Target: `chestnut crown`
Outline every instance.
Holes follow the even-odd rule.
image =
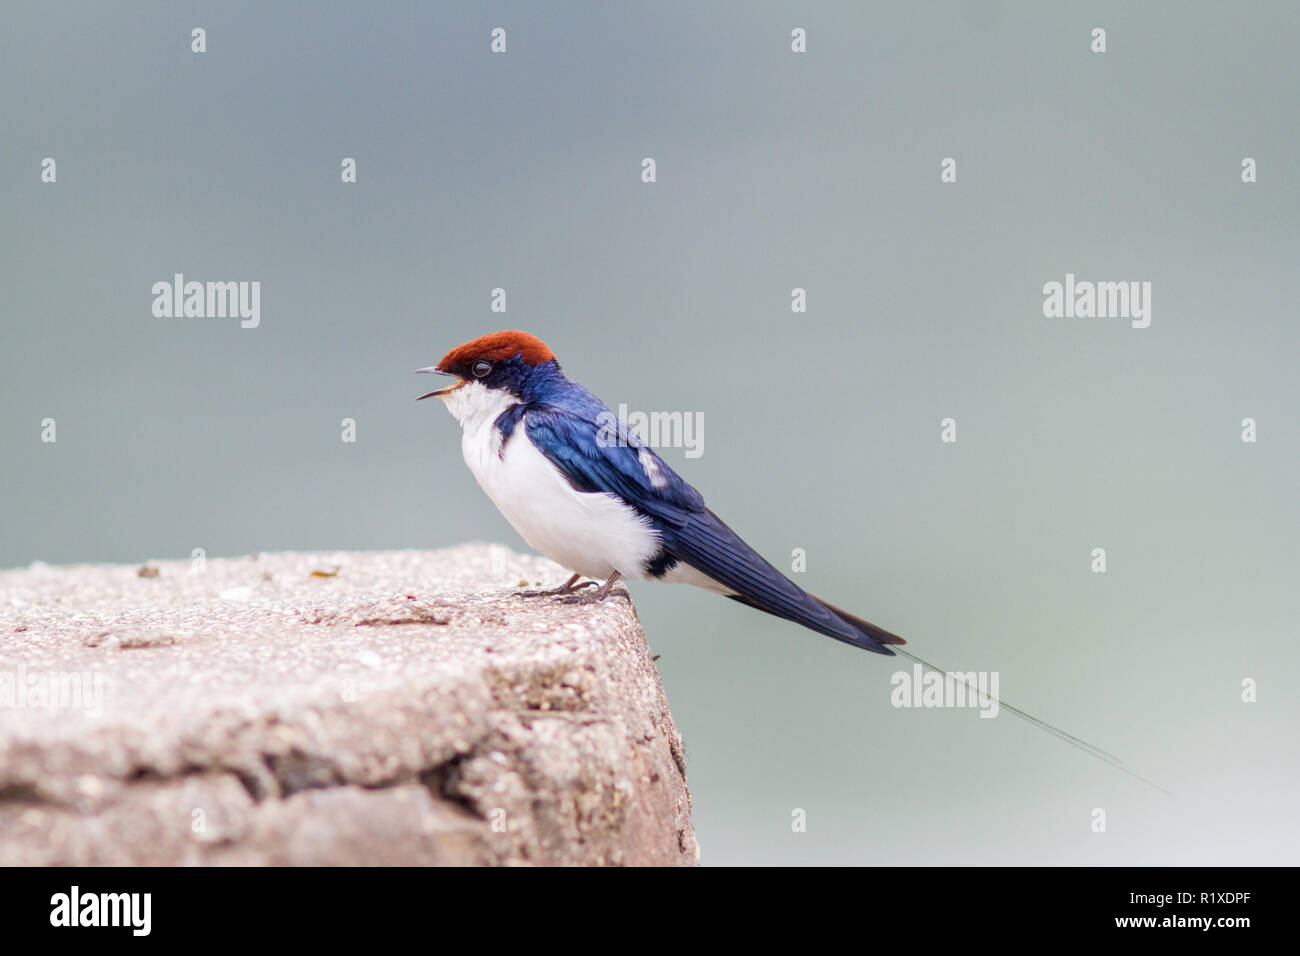
[[[517,359],[527,365],[534,366],[555,360],[554,353],[538,338],[528,333],[514,330],[505,330],[482,336],[449,351],[438,364],[438,370],[466,379],[485,378],[498,364]]]

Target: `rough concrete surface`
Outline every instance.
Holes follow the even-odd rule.
[[[434,552],[267,554],[243,558],[150,562],[147,566],[34,566],[0,573],[0,864],[269,864],[692,864],[698,862],[681,743],[634,609],[621,589],[601,604],[565,604],[554,598],[516,596],[519,584],[554,586],[568,576],[555,564],[492,545],[468,545]]]

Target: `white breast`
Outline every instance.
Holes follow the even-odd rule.
[[[462,448],[465,460],[482,489],[529,545],[566,568],[590,578],[603,580],[616,570],[627,578],[645,578],[644,566],[658,551],[658,538],[648,522],[614,494],[581,493],[571,487],[557,468],[530,442],[521,420],[501,455],[501,436],[495,425],[497,417],[517,402],[510,394],[472,382],[444,396],[445,403],[463,427]]]

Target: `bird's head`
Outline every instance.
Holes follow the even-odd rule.
[[[438,397],[448,401],[449,406],[466,407],[520,401],[524,396],[529,383],[542,368],[558,370],[558,364],[552,351],[537,337],[522,331],[506,330],[479,337],[448,352],[437,365],[415,370],[420,373],[436,373],[454,376],[455,380],[418,398]]]

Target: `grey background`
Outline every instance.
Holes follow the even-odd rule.
[[[549,342],[570,374],[615,406],[703,413],[704,457],[664,453],[736,529],[780,565],[807,549],[806,587],[906,636],[915,651],[951,669],[999,670],[1003,697],[1103,746],[1177,794],[1171,800],[1005,714],[891,708],[891,663],[691,589],[641,584],[633,590],[682,731],[704,863],[1297,863],[1297,594],[1297,183],[1300,17],[1294,4],[890,4],[460,4],[454,5],[6,4],[0,36],[0,286],[4,288],[0,566],[236,554],[262,550],[424,548],[478,538],[521,544],[461,463],[456,425],[409,371],[496,327],[525,328]],[[150,286],[180,271],[195,280],[261,280],[262,327],[243,331],[233,319],[154,319]],[[1041,286],[1065,276],[1153,282],[1153,321],[1043,318]],[[494,26],[508,29],[508,54],[487,52]],[[339,182],[341,157],[358,159],[359,183]],[[938,442],[942,417],[958,419],[957,445]],[[808,315],[790,314],[792,287],[808,289]],[[1108,53],[1089,52],[1091,27],[1108,28]],[[958,183],[939,184],[939,161],[957,158]],[[1259,183],[1240,183],[1241,157],[1259,161]],[[1090,550],[1108,548],[1109,573],[1090,573]],[[792,27],[808,29],[808,54],[789,52]],[[188,51],[193,26],[208,29],[208,53]],[[508,314],[488,311],[494,286],[508,289]],[[42,157],[58,160],[58,184],[40,183]],[[640,183],[641,157],[657,159],[658,183]],[[1259,421],[1259,443],[1239,441],[1244,416]],[[1259,703],[1239,702],[1245,677],[1259,680]],[[358,443],[340,442],[341,418],[357,419]],[[44,417],[57,419],[57,444],[38,440]],[[1107,810],[1107,833],[1089,829],[1095,807]],[[807,811],[807,833],[791,832],[793,809]]]

